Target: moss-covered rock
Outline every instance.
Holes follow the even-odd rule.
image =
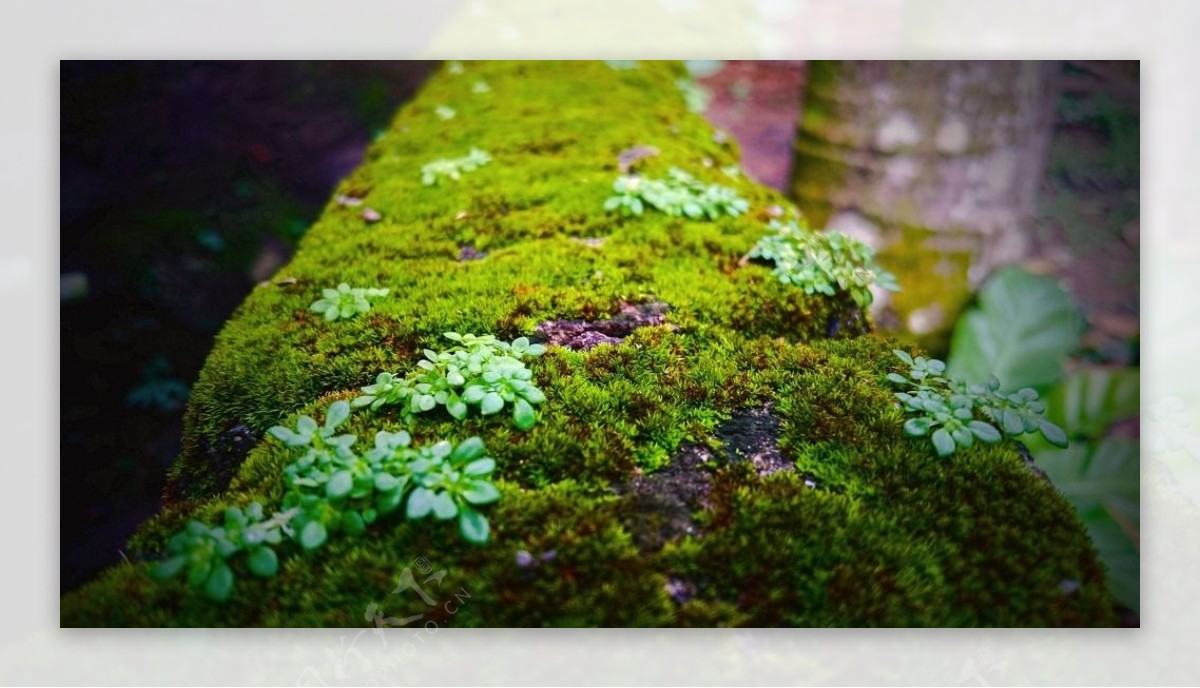
[[[715,143],[707,123],[687,110],[675,85],[679,65],[651,63],[620,72],[600,63],[474,63],[436,75],[369,151],[365,163],[335,192],[365,205],[333,201],[275,281],[254,291],[222,332],[191,398],[183,453],[172,470],[168,504],[129,543],[136,561],[116,566],[61,602],[65,626],[364,626],[379,614],[467,626],[826,625],[1106,625],[1114,622],[1103,572],[1069,505],[1026,465],[1013,445],[979,446],[939,461],[926,443],[901,436],[902,415],[882,379],[893,367],[890,342],[863,333],[864,321],[848,300],[809,296],[775,281],[767,267],[739,261],[764,232],[765,220],[787,202],[772,191],[720,170],[738,160],[735,148]],[[520,433],[503,418],[474,416],[458,423],[441,411],[423,414],[409,427],[417,443],[480,436],[497,462],[502,499],[488,510],[493,536],[483,547],[464,542],[450,523],[383,518],[359,538],[335,537],[311,554],[283,544],[278,576],[260,580],[240,569],[233,598],[215,604],[177,580],[151,581],[145,561],[161,554],[166,539],[191,518],[214,521],[225,506],[258,500],[277,507],[284,493],[282,468],[295,457],[264,434],[268,427],[349,397],[383,370],[408,371],[425,348],[442,348],[446,330],[512,337],[542,333],[553,345],[530,365],[547,398],[534,429]],[[676,166],[701,179],[733,187],[752,207],[740,217],[705,223],[648,212],[636,218],[602,212],[623,151],[640,144],[660,151],[637,165],[650,177]],[[366,315],[330,323],[307,310],[324,288],[341,283],[391,289]],[[424,186],[420,168],[434,159],[460,157],[474,147],[489,152],[493,161],[455,180]],[[547,333],[580,333],[548,322],[608,320],[585,350],[556,345]],[[395,414],[358,411],[347,424],[362,439],[399,425]],[[413,591],[392,593],[406,567],[419,577],[434,606]],[[440,104],[457,112],[449,121],[435,115]],[[363,220],[363,207],[377,211],[381,220]]]

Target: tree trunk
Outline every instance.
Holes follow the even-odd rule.
[[[1043,174],[1052,121],[1051,63],[941,61],[937,62],[812,62],[797,141],[792,190],[802,209],[816,225],[840,229],[865,239],[881,250],[881,262],[897,271],[906,291],[894,297],[891,306],[915,335],[929,334],[949,325],[968,292],[968,282],[976,284],[997,265],[1022,258],[1027,250],[1038,186]],[[948,254],[948,258],[930,256],[929,248]]]

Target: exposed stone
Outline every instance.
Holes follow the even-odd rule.
[[[634,305],[623,302],[617,315],[607,320],[560,320],[544,322],[536,330],[536,337],[547,343],[584,351],[600,344],[617,344],[637,328],[663,324],[669,306],[660,300],[646,303]]]
[[[623,174],[627,173],[640,161],[650,157],[658,156],[660,153],[659,149],[653,146],[640,145],[632,147],[621,152],[618,157],[618,166],[621,173]]]
[[[630,495],[633,510],[627,524],[635,542],[641,550],[647,552],[660,550],[666,543],[683,536],[698,534],[692,516],[694,511],[711,507],[707,500],[711,486],[711,476],[708,468],[712,455],[708,448],[690,443],[679,450],[667,466],[649,475],[639,475],[616,492]]]
[[[463,262],[483,259],[487,254],[486,252],[478,251],[473,245],[465,244],[460,247],[458,261]]]
[[[778,418],[773,414],[771,405],[767,404],[761,407],[740,411],[717,428],[715,436],[721,440],[726,459],[732,462],[749,461],[760,477],[793,467],[793,464],[783,457],[778,446],[780,428]]]
[[[633,510],[628,525],[635,541],[643,551],[657,551],[666,543],[686,535],[700,536],[691,515],[698,510],[711,508],[708,498],[712,485],[711,471],[721,465],[748,462],[761,477],[792,468],[793,464],[783,457],[778,447],[780,427],[770,404],[739,411],[716,428],[713,436],[722,442],[720,453],[716,455],[707,446],[691,443],[683,445],[671,459],[667,466],[649,475],[639,475],[626,485],[615,489],[617,493],[631,495]]]

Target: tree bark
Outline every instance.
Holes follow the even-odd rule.
[[[1037,190],[1044,171],[1053,115],[1052,62],[811,62],[803,113],[799,127],[791,188],[802,209],[817,226],[827,226],[856,234],[882,250],[882,261],[889,262],[888,254],[923,248],[970,253],[970,283],[976,284],[997,265],[1023,258],[1028,248]],[[945,305],[939,323],[914,322],[910,311],[907,326],[920,335],[930,324],[945,325],[953,321]],[[915,262],[911,256],[893,255],[889,260],[901,269]],[[957,272],[944,266],[933,270],[944,279]],[[905,241],[905,230],[927,236],[918,241]],[[964,289],[939,289],[964,294]]]

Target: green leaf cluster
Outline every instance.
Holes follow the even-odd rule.
[[[803,288],[807,294],[819,293],[832,296],[839,292],[847,293],[859,307],[866,308],[873,302],[870,286],[876,285],[889,291],[899,291],[894,276],[875,263],[872,249],[864,243],[837,231],[814,232],[799,220],[783,222],[772,220],[767,227],[772,233],[761,239],[749,253],[750,258],[774,262],[774,273],[782,282]]]
[[[716,184],[705,184],[678,168],[672,167],[667,179],[644,178],[636,175],[622,175],[615,180],[613,186],[614,195],[607,199],[604,205],[605,211],[619,210],[627,215],[641,215],[648,206],[670,216],[698,219],[716,220],[724,216],[736,217],[749,210],[749,202],[740,197],[734,189]]]
[[[422,166],[421,171],[423,184],[427,186],[437,185],[442,178],[448,178],[456,181],[460,179],[463,172],[473,171],[489,163],[492,158],[488,153],[477,148],[472,148],[467,155],[457,158],[435,160]]]
[[[362,388],[363,394],[352,401],[352,405],[377,410],[387,405],[399,406],[402,414],[408,418],[441,406],[458,421],[466,418],[472,405],[484,416],[497,414],[509,405],[514,426],[521,430],[529,430],[538,421],[534,406],[545,402],[545,394],[532,383],[532,371],[525,366],[524,359],[541,355],[546,350],[542,344],[532,344],[523,336],[508,344],[490,335],[481,336],[448,332],[444,336],[457,344],[439,352],[425,349],[423,360],[406,377],[387,371],[378,375],[374,384]]]
[[[487,541],[487,519],[472,507],[495,502],[501,495],[490,479],[496,461],[486,456],[482,440],[475,436],[455,445],[445,440],[420,448],[411,446],[410,433],[379,431],[375,437],[373,449],[361,454],[350,451],[325,451],[309,452],[283,470],[290,487],[283,503],[286,508],[297,510],[295,525],[299,544],[308,551],[324,544],[328,533],[341,531],[352,537],[362,534],[371,523],[406,506],[405,513],[410,520],[421,519],[432,512],[439,521],[458,517],[460,531],[465,539],[478,545]]]
[[[278,559],[273,547],[283,540],[282,532],[294,514],[294,510],[277,513],[269,520],[264,520],[262,505],[255,501],[245,508],[230,507],[225,510],[223,525],[212,526],[193,520],[167,541],[168,558],[151,566],[150,575],[160,580],[170,578],[186,571],[186,581],[193,588],[202,589],[206,596],[216,601],[226,600],[233,591],[235,579],[229,560],[238,553],[246,552],[246,566],[254,576],[271,577],[278,571]]]
[[[387,296],[390,290],[386,288],[352,288],[346,283],[340,283],[336,289],[325,288],[322,293],[323,297],[310,305],[309,310],[315,312],[323,314],[325,319],[331,322],[340,319],[348,319],[368,312],[371,307],[369,299]]]
[[[1032,388],[1024,388],[1014,393],[1000,392],[1000,382],[993,376],[984,384],[972,384],[945,376],[946,366],[944,362],[919,356],[914,358],[906,352],[897,350],[893,353],[909,367],[908,374],[890,373],[885,377],[889,382],[907,388],[895,395],[907,412],[915,415],[904,423],[904,433],[917,437],[929,436],[938,455],[946,458],[958,449],[971,447],[976,439],[988,443],[1000,442],[1004,434],[1015,436],[1038,432],[1052,445],[1066,447],[1067,439],[1063,430],[1044,417],[1045,405]]]
[[[287,484],[281,512],[264,521],[262,504],[226,508],[224,522],[214,527],[193,519],[167,542],[168,557],[152,566],[151,575],[161,580],[186,572],[186,581],[215,601],[223,601],[231,595],[236,580],[229,558],[246,551],[246,566],[253,575],[269,578],[278,572],[278,558],[273,546],[281,544],[285,535],[306,551],[319,549],[332,533],[342,532],[356,538],[378,519],[403,509],[408,520],[420,520],[431,514],[438,520],[456,519],[463,538],[478,545],[487,542],[490,530],[486,517],[475,508],[498,500],[501,494],[490,478],[496,466],[479,437],[471,437],[455,446],[446,439],[425,447],[412,447],[409,432],[377,431],[373,448],[361,454],[354,450],[356,435],[336,433],[351,414],[349,403],[339,400],[328,407],[323,426],[307,415],[299,416],[295,428],[274,425],[268,433],[287,447],[304,452],[282,472]]]

